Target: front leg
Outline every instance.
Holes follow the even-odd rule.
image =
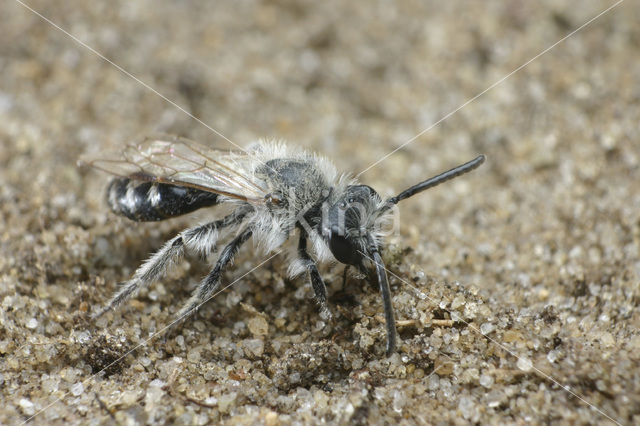
[[[327,291],[326,286],[318,270],[315,262],[309,254],[306,248],[307,239],[305,231],[301,229],[298,250],[298,254],[309,274],[316,298],[320,306],[321,314],[326,317],[330,317],[331,315],[327,305]]]

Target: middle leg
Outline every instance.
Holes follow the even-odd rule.
[[[303,262],[305,267],[309,273],[311,281],[317,300],[320,305],[320,309],[323,316],[330,317],[330,312],[327,305],[327,291],[326,286],[319,272],[316,264],[309,254],[306,248],[307,239],[307,235],[305,231],[301,229],[298,248],[298,256]]]
[[[182,309],[178,312],[178,318],[183,318],[203,304],[212,296],[219,287],[222,274],[237,252],[241,245],[247,241],[252,234],[251,228],[247,228],[237,236],[223,249],[217,262],[214,268],[200,284],[190,299]]]

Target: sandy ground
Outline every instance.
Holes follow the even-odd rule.
[[[204,122],[198,122],[12,0],[0,4],[0,364],[0,423],[70,424],[205,423],[253,424],[334,423],[372,424],[513,423],[640,423],[640,125],[640,6],[628,0],[443,121],[435,123],[605,9],[614,1],[419,2],[251,1],[29,2],[32,7]],[[385,358],[381,298],[374,288],[352,276],[343,286],[341,266],[324,265],[321,270],[330,290],[333,320],[323,321],[305,279],[288,280],[284,257],[276,257],[241,279],[177,329],[160,334],[215,259],[187,258],[173,273],[112,314],[93,322],[88,319],[149,254],[186,226],[220,215],[215,209],[160,223],[137,224],[111,214],[102,201],[107,175],[75,166],[79,156],[117,149],[143,135],[161,130],[224,148],[233,147],[207,125],[243,147],[259,137],[280,138],[331,157],[341,171],[358,173],[427,128],[415,141],[363,174],[360,179],[386,196],[484,152],[488,163],[472,174],[402,203],[400,235],[390,238],[385,252],[402,341],[396,354]],[[266,258],[248,245],[225,276],[224,283],[232,283]]]

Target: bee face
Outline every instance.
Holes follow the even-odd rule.
[[[366,244],[366,235],[371,232],[371,228],[374,224],[375,213],[379,207],[381,199],[377,192],[372,188],[366,185],[350,185],[332,206],[328,210],[324,223],[323,234],[334,257],[339,261],[345,264],[360,266],[363,262]]]

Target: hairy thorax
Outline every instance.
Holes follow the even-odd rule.
[[[302,159],[272,159],[257,168],[256,174],[265,184],[269,192],[267,199],[269,207],[275,215],[283,213],[297,217],[318,208],[330,192],[330,188],[324,175],[312,162]]]

